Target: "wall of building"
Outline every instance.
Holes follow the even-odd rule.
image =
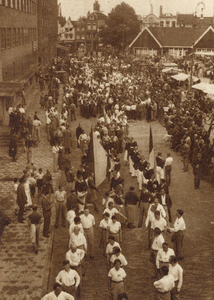
[[[23,77],[26,77],[28,72],[36,68],[37,66],[37,51],[38,47],[37,38],[37,26],[36,5],[36,1],[29,1],[30,5],[28,7],[18,6],[21,2],[17,0],[11,2],[11,4],[15,4],[15,6],[9,7],[1,4],[6,3],[1,0],[0,3],[0,49],[0,80],[7,81],[21,81]]]

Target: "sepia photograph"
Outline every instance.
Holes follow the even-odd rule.
[[[8,0],[0,0],[0,300],[214,300],[214,0]]]

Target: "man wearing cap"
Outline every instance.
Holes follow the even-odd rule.
[[[135,189],[132,185],[130,188],[130,191],[126,193],[125,198],[125,204],[127,211],[128,223],[128,227],[130,228],[134,228],[136,227],[132,224],[136,222],[136,218],[137,214],[136,205],[139,201],[139,199],[136,193],[134,191]]]
[[[185,222],[183,218],[183,210],[178,209],[176,215],[177,218],[176,219],[174,223],[174,227],[172,228],[168,227],[168,230],[173,233],[172,237],[173,247],[174,250],[177,258],[178,260],[182,260],[184,257],[183,249],[183,245],[184,231],[186,228]]]
[[[165,162],[162,158],[161,155],[163,154],[160,152],[158,152],[158,155],[156,157],[156,178],[159,184],[160,184],[160,179],[163,179],[164,177],[164,172],[163,167],[164,169]]]

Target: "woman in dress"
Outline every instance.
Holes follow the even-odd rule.
[[[110,216],[108,212],[104,213],[103,216],[104,217],[100,222],[99,226],[101,229],[101,235],[99,247],[103,250],[103,254],[105,255],[105,252],[108,239],[107,238],[107,231],[108,225],[112,222],[110,218],[108,217]]]

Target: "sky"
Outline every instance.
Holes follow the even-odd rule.
[[[163,7],[163,13],[171,13],[176,14],[176,12],[183,13],[195,13],[196,10],[199,17],[202,10],[200,10],[201,6],[196,4],[202,2],[199,0],[124,0],[124,2],[130,5],[135,9],[136,14],[143,16],[149,14],[151,11],[151,3],[153,6],[153,12],[159,17],[159,9],[161,4]],[[71,17],[72,20],[77,20],[81,16],[86,16],[88,11],[93,12],[93,4],[96,0],[58,0],[58,3],[61,3],[62,9],[62,15],[66,17],[66,18]],[[114,7],[122,2],[121,0],[98,0],[100,5],[100,9],[103,13],[108,14]],[[214,6],[214,0],[204,0],[205,8],[204,12],[204,16],[213,16]]]

